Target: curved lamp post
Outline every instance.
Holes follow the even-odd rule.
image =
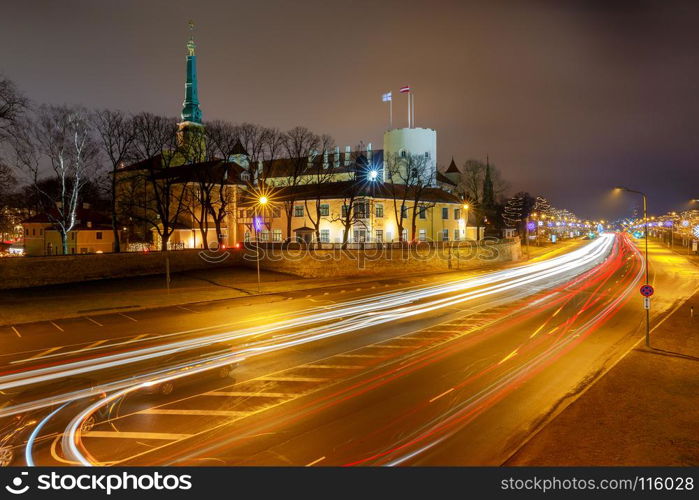
[[[643,199],[643,214],[645,229],[644,234],[645,238],[645,284],[649,284],[649,271],[648,248],[648,228],[647,205],[647,198],[646,194],[640,191],[618,186],[615,189],[619,191],[624,191],[641,195]],[[649,309],[646,309],[646,331],[645,342],[647,347],[650,347],[650,313]]]

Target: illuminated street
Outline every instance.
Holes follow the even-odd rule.
[[[319,289],[310,297],[294,297],[267,305],[262,315],[258,307],[199,303],[195,309],[163,309],[56,321],[64,333],[58,346],[55,324],[19,325],[20,341],[10,327],[2,327],[3,355],[2,391],[13,396],[1,412],[15,415],[26,428],[19,433],[15,463],[41,465],[83,464],[156,465],[369,465],[392,464],[438,465],[501,464],[552,411],[558,410],[637,342],[643,321],[636,291],[643,278],[643,260],[628,235],[611,233],[550,259],[469,276],[437,275],[421,285],[407,287],[391,280],[377,280],[355,290]],[[669,291],[653,305],[653,318],[660,318],[679,300],[688,298],[699,282],[695,266],[653,244],[651,282]],[[82,398],[89,391],[109,395]],[[192,372],[213,367],[202,376]]]

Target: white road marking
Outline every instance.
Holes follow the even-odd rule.
[[[11,326],[11,328],[17,336],[21,338],[22,337],[18,330],[13,326]]]
[[[327,378],[306,377],[294,376],[270,376],[266,377],[262,377],[258,380],[269,381],[294,382],[320,382],[327,381]]]
[[[152,408],[136,412],[139,414],[183,415],[192,416],[220,416],[235,417],[248,415],[252,412],[246,411],[218,410],[204,410],[182,409],[174,409]]]
[[[96,325],[100,327],[104,326],[103,325],[97,321],[89,317],[85,316],[85,319],[89,320],[91,322]]]
[[[166,440],[177,440],[184,439],[191,436],[190,434],[163,433],[153,432],[134,432],[112,431],[90,431],[82,433],[82,437],[107,438],[145,439]]]
[[[55,328],[62,332],[64,332],[64,329],[62,328],[54,322],[53,321],[49,321]]]
[[[299,368],[306,368],[327,369],[357,369],[366,368],[362,365],[335,365],[313,364],[303,365]]]
[[[123,313],[117,313],[121,316],[130,320],[134,322],[137,322],[138,320],[134,318]]]
[[[323,456],[307,464],[306,467],[310,467],[324,460],[327,457]]]
[[[178,305],[177,307],[181,309],[190,312],[195,313],[198,311],[195,311],[186,307]]]
[[[40,358],[53,352],[62,348],[64,346],[56,346],[58,347],[53,347],[48,349],[28,358],[25,358],[28,360]]]
[[[339,354],[335,356],[342,357],[363,358],[371,358],[384,357],[381,355],[359,354]]]
[[[80,351],[87,350],[98,346],[106,342],[107,342],[108,339],[103,339],[92,343],[85,347],[79,350]]]
[[[294,398],[300,395],[296,393],[283,393],[261,392],[228,391],[212,391],[203,395],[208,396],[238,397],[257,397],[280,398]]]
[[[448,394],[454,390],[453,386],[452,388],[451,388],[435,397],[429,400],[429,403],[431,403],[444,396]]]
[[[398,349],[404,349],[409,346],[402,346],[383,344],[374,344],[376,345],[372,345],[365,347],[368,348],[379,348]]]

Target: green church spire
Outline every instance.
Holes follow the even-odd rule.
[[[187,65],[187,69],[185,89],[185,97],[181,117],[184,122],[191,122],[201,124],[202,120],[202,113],[199,107],[196,61],[194,37],[193,38],[194,23],[190,20],[189,25],[191,33],[190,38],[187,44],[188,54],[186,58]]]

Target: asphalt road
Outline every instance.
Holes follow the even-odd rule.
[[[501,464],[535,431],[629,349],[642,335],[642,308],[638,293],[643,271],[639,253],[626,236],[610,237],[606,249],[598,239],[576,254],[495,273],[439,275],[410,282],[398,279],[365,283],[352,289],[331,287],[300,295],[292,293],[8,327],[1,331],[0,386],[5,396],[3,411],[17,433],[4,446],[13,446],[13,464],[230,465],[477,465]],[[659,291],[652,310],[654,323],[695,290],[699,281],[696,267],[659,246],[652,246],[652,281]]]

